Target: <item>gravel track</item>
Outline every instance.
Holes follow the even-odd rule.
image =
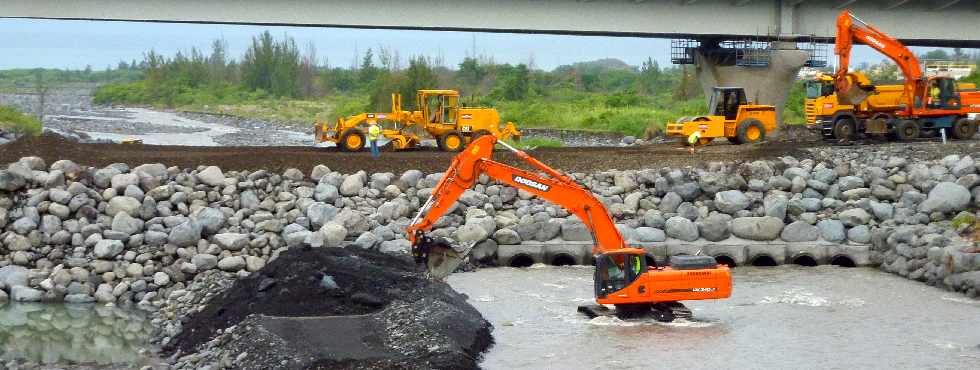
[[[383,152],[380,159],[373,159],[368,152],[348,153],[329,148],[295,147],[203,147],[78,143],[50,133],[37,137],[22,139],[4,146],[0,152],[0,163],[14,162],[25,156],[40,156],[50,163],[62,159],[70,159],[80,164],[99,167],[121,162],[134,166],[147,163],[161,163],[168,166],[195,167],[201,165],[215,165],[227,170],[258,170],[281,171],[291,167],[308,173],[315,165],[322,164],[340,172],[351,173],[359,171],[399,173],[413,168],[427,173],[444,171],[455,154],[431,150],[416,150],[397,152]],[[551,166],[568,172],[587,172],[610,169],[626,170],[667,166],[687,166],[710,161],[755,160],[783,155],[806,156],[800,149],[828,145],[822,142],[774,142],[765,144],[739,146],[724,144],[717,144],[699,148],[695,155],[674,143],[626,147],[590,147],[540,148],[529,151],[534,157]],[[495,160],[514,165],[522,165],[521,160],[507,151],[498,151]]]

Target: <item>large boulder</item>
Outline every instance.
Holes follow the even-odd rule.
[[[28,285],[30,270],[24,267],[13,265],[7,265],[9,266],[0,267],[0,289],[9,289],[18,286],[26,286]]]
[[[197,272],[203,272],[217,267],[218,261],[217,256],[209,254],[200,253],[195,255],[191,258],[191,263],[195,265]]]
[[[838,179],[838,185],[841,191],[843,192],[864,187],[864,181],[862,178],[855,176],[846,176]]]
[[[678,216],[674,216],[667,220],[665,224],[665,229],[667,236],[686,241],[693,241],[698,239],[699,235],[697,226],[690,220],[686,218]]]
[[[962,186],[952,182],[940,182],[929,193],[927,198],[919,206],[919,211],[926,213],[939,212],[957,212],[966,209],[970,201],[971,197],[970,191]]]
[[[738,190],[729,190],[725,191],[722,191],[715,194],[715,206],[720,211],[729,214],[733,214],[739,211],[746,209],[751,203],[750,199],[744,195],[745,194]]]
[[[493,235],[493,239],[500,245],[511,245],[520,244],[521,240],[520,236],[515,230],[503,228],[496,231]],[[562,228],[564,231],[564,224]]]
[[[248,235],[235,233],[220,233],[213,236],[214,242],[223,249],[233,251],[238,251],[244,249],[248,244],[249,240]]]
[[[818,222],[817,227],[819,228],[821,237],[826,241],[833,242],[843,242],[846,238],[844,224],[838,220],[826,219]]]
[[[471,223],[463,225],[456,230],[453,237],[461,244],[466,245],[483,241],[488,238],[489,232],[477,224]]]
[[[774,217],[781,220],[785,219],[786,213],[787,213],[788,201],[785,197],[779,196],[773,196],[764,198],[764,207],[763,205],[765,216]]]
[[[18,190],[26,186],[27,182],[25,178],[19,174],[11,171],[4,170],[0,170],[0,190],[11,192]]]
[[[179,247],[187,247],[196,245],[201,238],[202,228],[196,221],[190,220],[175,226],[168,235],[168,242]]]
[[[331,247],[339,246],[341,242],[345,239],[348,234],[348,230],[341,224],[334,222],[329,222],[322,227],[321,227],[318,233],[322,235],[322,246]]]
[[[218,232],[225,225],[226,219],[224,214],[221,210],[214,208],[203,208],[196,215],[195,220],[201,227],[203,233],[210,235]]]
[[[820,236],[820,229],[804,221],[796,221],[785,226],[781,232],[780,237],[783,240],[789,242],[799,242],[816,241]]]
[[[744,217],[734,219],[731,223],[732,234],[744,239],[763,241],[774,240],[779,237],[784,225],[782,220],[775,217],[767,216],[762,217]]]
[[[700,236],[706,240],[716,242],[729,238],[731,234],[729,226],[732,217],[726,214],[720,213],[714,213],[697,223]]]
[[[852,208],[842,212],[838,215],[838,219],[846,226],[851,227],[859,225],[863,225],[867,224],[871,220],[871,216],[868,212],[863,209],[859,208]]]
[[[363,174],[359,173],[358,174],[348,175],[343,181],[339,189],[340,193],[345,196],[352,196],[357,195],[364,186],[364,178]]]
[[[127,236],[130,236],[141,232],[144,224],[142,220],[135,218],[124,212],[119,212],[113,217],[111,227],[113,231],[121,232]]]
[[[382,239],[372,232],[365,232],[358,236],[355,240],[353,244],[358,246],[362,248],[369,249],[374,247],[383,241]]]
[[[560,225],[560,234],[562,239],[566,241],[592,241],[592,234],[585,225],[585,224],[576,218],[569,218],[562,221]],[[508,243],[500,243],[504,245]]]
[[[674,192],[668,192],[662,199],[659,205],[659,211],[666,213],[672,213],[676,211],[678,206],[684,201],[681,196]]]
[[[243,269],[247,267],[246,259],[242,256],[229,256],[222,259],[218,261],[217,266],[220,269],[227,272],[236,272]]]
[[[17,302],[37,302],[41,300],[44,294],[43,291],[25,286],[14,286],[11,290],[10,297],[12,301]]]
[[[197,178],[200,182],[210,186],[216,186],[223,185],[226,177],[225,176],[220,168],[216,166],[210,166],[196,174]]]
[[[340,210],[332,205],[321,202],[314,202],[307,207],[306,214],[312,227],[317,228],[321,227],[326,223],[330,221],[338,214]]]
[[[96,258],[108,260],[113,258],[119,254],[124,250],[124,246],[122,242],[118,240],[112,240],[104,239],[97,242],[93,250],[93,253]]]
[[[112,217],[121,212],[124,212],[134,217],[138,217],[140,206],[142,205],[141,201],[131,197],[123,196],[116,196],[109,200],[108,205],[105,211],[107,215]]]
[[[641,242],[662,242],[666,240],[666,235],[664,231],[656,228],[648,227],[637,227],[634,231],[635,240]]]
[[[139,184],[139,177],[134,173],[129,173],[125,174],[118,174],[112,177],[110,182],[112,188],[120,192],[130,186]]]
[[[867,225],[860,225],[847,230],[847,236],[849,240],[856,243],[867,244],[871,242],[872,236],[870,229]]]

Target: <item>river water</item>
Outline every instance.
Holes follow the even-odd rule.
[[[12,303],[0,306],[0,369],[19,367],[11,364],[34,364],[26,367],[31,368],[40,364],[42,369],[49,366],[91,369],[137,369],[144,365],[154,365],[152,353],[148,351],[150,334],[153,329],[147,314],[136,309],[126,309],[85,304],[61,304]]]
[[[685,302],[695,313],[692,321],[665,323],[598,318],[589,320],[575,311],[578,305],[592,302],[592,266],[559,267],[538,265],[528,269],[496,268],[452,275],[448,281],[455,289],[470,296],[469,300],[494,326],[495,346],[486,354],[483,366],[488,369],[638,369],[643,368],[682,369],[980,369],[980,302],[869,268],[783,266],[766,268],[743,267],[735,268],[733,296],[727,300]]]

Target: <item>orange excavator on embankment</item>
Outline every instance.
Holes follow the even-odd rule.
[[[582,187],[573,180],[525,153],[512,147],[492,136],[483,136],[473,142],[453,160],[450,167],[408,228],[407,233],[412,245],[412,253],[418,262],[427,264],[430,274],[436,277],[444,277],[453,271],[462,261],[468,251],[451,247],[447,241],[426,235],[438,219],[447,212],[465,191],[473,186],[481,175],[486,175],[500,182],[529,192],[541,198],[562,206],[581,220],[590,231],[594,242],[593,253],[595,262],[594,285],[597,305],[581,306],[578,310],[590,317],[615,315],[621,317],[630,317],[650,315],[657,320],[668,322],[678,318],[690,318],[692,312],[678,301],[729,298],[732,288],[731,274],[728,266],[718,265],[711,256],[673,256],[669,265],[658,267],[654,258],[649,257],[646,250],[629,246],[619,232],[604,205],[588,190]],[[491,160],[495,144],[500,144],[537,169],[545,173],[547,177]],[[617,310],[613,311],[604,305],[614,305]]]

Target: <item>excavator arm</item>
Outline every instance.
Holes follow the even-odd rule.
[[[891,59],[901,70],[905,78],[905,96],[911,100],[916,82],[924,77],[918,60],[913,52],[896,39],[856,17],[849,10],[843,10],[837,18],[837,32],[835,46],[835,52],[838,56],[838,68],[835,74],[835,83],[841,103],[857,105],[867,99],[868,93],[862,90],[857,82],[848,76],[848,72],[851,49],[855,40],[865,44]],[[908,107],[912,107],[911,101],[909,101]]]
[[[562,206],[581,220],[590,231],[594,239],[593,254],[627,247],[603,204],[588,191],[569,178],[525,153],[510,146],[490,134],[479,138],[454,158],[449,169],[434,189],[431,196],[420,209],[418,214],[407,229],[408,238],[412,245],[412,254],[421,262],[430,262],[430,271],[452,269],[456,267],[434,267],[429,259],[433,249],[432,240],[425,236],[439,218],[447,212],[465,191],[473,186],[482,174]],[[534,167],[548,175],[544,177],[528,171],[493,161],[491,157],[496,144],[501,144]],[[440,251],[440,260],[460,258],[462,256],[447,256]]]

